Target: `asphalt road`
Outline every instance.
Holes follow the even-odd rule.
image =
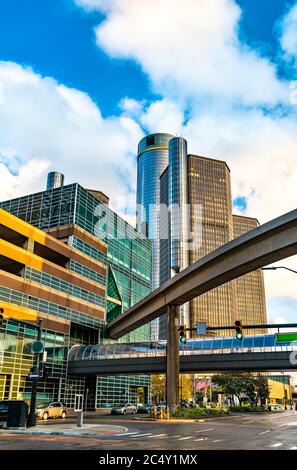
[[[115,450],[119,449],[130,450],[138,449],[153,450],[230,450],[234,449],[257,450],[297,450],[297,411],[288,411],[283,413],[259,414],[245,414],[223,418],[213,419],[197,423],[181,423],[138,421],[129,416],[102,416],[86,419],[85,423],[115,424],[126,427],[128,431],[123,434],[108,436],[98,438],[88,437],[15,435],[1,434],[0,445],[0,450],[11,449],[74,449]],[[47,422],[48,429],[54,424],[58,424],[62,420],[52,420]],[[68,422],[73,421],[69,417]]]

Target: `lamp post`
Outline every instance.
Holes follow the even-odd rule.
[[[36,407],[37,393],[38,381],[40,373],[40,353],[34,353],[32,376],[31,378],[32,382],[32,386],[30,406],[30,411],[27,420],[27,427],[32,427],[36,426]],[[42,336],[42,320],[39,320],[38,329],[38,333],[37,342],[41,342]]]

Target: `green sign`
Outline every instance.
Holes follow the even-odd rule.
[[[276,334],[276,341],[279,342],[290,342],[297,341],[297,332],[294,332],[290,333],[280,333]]]
[[[35,354],[38,354],[43,353],[44,349],[44,342],[39,340],[37,340],[33,342],[31,346],[31,352]]]

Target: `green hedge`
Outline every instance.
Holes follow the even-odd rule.
[[[244,405],[240,406],[237,406],[231,407],[228,409],[232,412],[263,412],[267,411],[267,407],[263,406],[257,406],[259,407],[248,405]]]
[[[222,408],[203,408],[198,407],[194,408],[183,408],[179,410],[173,415],[174,417],[183,418],[192,418],[192,419],[210,416],[224,415],[229,414],[229,410]]]

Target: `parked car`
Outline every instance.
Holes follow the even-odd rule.
[[[8,403],[3,401],[0,404],[0,423],[2,422],[6,422],[8,418]]]
[[[157,409],[163,408],[161,409],[164,411],[166,411],[166,402],[161,402],[157,404]]]
[[[38,405],[37,404],[36,413],[36,417],[39,419],[47,420],[49,418],[60,418],[65,419],[66,417],[66,409],[62,402],[51,402],[49,403],[42,403]]]
[[[141,414],[145,414],[150,413],[151,409],[151,405],[149,404],[139,404],[137,407],[137,413]]]
[[[136,406],[135,406],[131,404],[121,404],[114,406],[111,411],[111,414],[120,414],[124,415],[131,414],[136,414],[137,412]]]

